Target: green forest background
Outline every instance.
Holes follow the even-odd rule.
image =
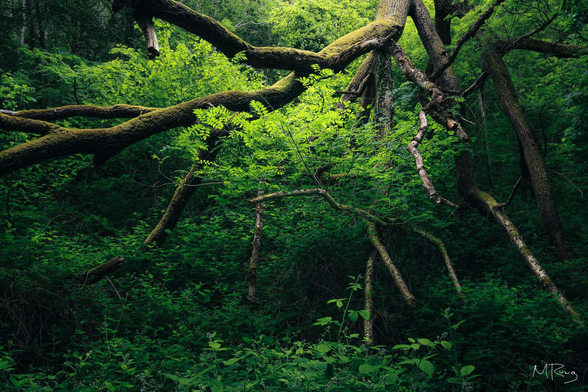
[[[197,112],[198,124],[158,134],[131,146],[97,168],[89,155],[73,155],[27,167],[0,179],[0,390],[13,391],[403,391],[588,391],[588,333],[538,283],[503,230],[489,214],[464,206],[454,210],[428,201],[407,146],[419,128],[420,91],[393,66],[394,132],[382,134],[379,120],[357,118],[358,103],[337,106],[361,59],[339,74],[319,69],[303,81],[309,89],[284,108],[270,112],[261,104],[253,104],[251,114],[234,114],[222,107]],[[1,1],[0,6],[0,108],[13,111],[76,104],[164,107],[219,91],[260,89],[286,75],[285,71],[255,69],[225,57],[206,42],[166,22],[155,20],[161,55],[149,61],[143,37],[127,8],[113,14],[108,0]],[[588,205],[588,57],[561,59],[539,53],[514,51],[504,56],[522,103],[538,134],[572,258],[560,261],[541,225],[532,189],[524,183],[506,210],[532,251],[584,321],[588,312]],[[186,6],[212,17],[254,45],[289,46],[314,51],[373,20],[377,4],[375,0],[254,0],[185,1]],[[504,202],[521,175],[517,139],[489,80],[482,89],[458,103],[469,125],[478,183]],[[371,312],[365,308],[365,275],[372,248],[362,216],[336,209],[319,196],[284,198],[263,203],[264,220],[255,301],[248,300],[248,271],[256,219],[256,205],[246,200],[272,192],[316,188],[318,182],[339,202],[396,221],[378,235],[416,298],[416,307],[405,303],[383,263],[374,263]],[[548,41],[587,45],[586,6],[579,2],[506,1],[486,24],[487,31],[501,36],[521,36],[537,28],[537,21],[555,12],[558,18],[540,34]],[[210,129],[219,129],[234,123],[214,162],[197,169],[203,179],[178,224],[161,247],[143,243],[164,212],[176,188],[196,160]],[[430,133],[419,150],[439,193],[457,202],[454,156],[464,147],[453,133],[430,121]],[[474,38],[466,44],[454,66],[465,87],[480,77],[480,43]],[[419,69],[427,69],[428,56],[410,19],[399,42]],[[415,225],[443,240],[463,289],[463,297],[456,292],[437,247],[409,228]],[[94,283],[83,273],[115,257],[124,257],[125,266]],[[107,127],[119,121],[74,117],[58,123],[71,127]],[[479,15],[473,12],[461,18],[450,15],[454,37],[462,36]],[[3,150],[31,139],[31,133],[0,132],[0,145]],[[578,375],[557,376],[533,375],[533,370],[555,362]],[[373,341],[364,337],[365,318],[373,320]],[[491,2],[473,1],[480,10]]]

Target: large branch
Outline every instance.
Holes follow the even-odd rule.
[[[232,111],[244,112],[250,110],[250,103],[255,100],[260,101],[267,105],[270,110],[278,108],[286,104],[299,95],[304,89],[303,85],[297,80],[297,75],[292,73],[272,86],[262,90],[254,91],[231,91],[209,95],[166,108],[155,110],[145,114],[114,127],[99,129],[74,129],[54,126],[47,135],[0,152],[0,177],[15,170],[53,158],[77,153],[94,154],[105,159],[116,154],[125,148],[155,134],[163,132],[173,128],[192,125],[196,120],[194,109],[206,109],[217,106],[223,106]]]
[[[6,113],[14,117],[48,121],[53,121],[75,117],[89,117],[105,119],[128,118],[133,118],[159,109],[157,108],[146,107],[140,106],[119,104],[109,107],[102,107],[91,105],[72,105],[48,109],[37,109],[25,110],[17,112]],[[27,126],[23,124],[20,128],[21,131],[26,132]],[[0,122],[0,128],[5,129],[2,122]],[[34,132],[38,134],[43,132]]]
[[[491,195],[476,188],[474,193],[477,200],[489,210],[506,231],[510,240],[517,249],[535,276],[547,292],[553,294],[564,310],[568,311],[576,322],[583,326],[584,324],[579,315],[571,306],[566,298],[547,274],[542,266],[525,243],[522,237],[519,233],[516,227],[510,220],[501,207]]]
[[[322,68],[330,68],[337,72],[341,70],[340,65],[348,58],[356,58],[358,53],[362,54],[381,47],[387,43],[388,39],[397,37],[401,32],[404,25],[404,19],[400,16],[394,14],[385,19],[379,19],[362,28],[342,37],[318,53],[286,47],[257,47],[250,44],[223,26],[214,19],[196,12],[179,2],[168,0],[150,0],[146,1],[132,0],[117,1],[118,7],[126,5],[145,14],[164,20],[196,35],[209,42],[229,58],[233,58],[237,53],[243,52],[246,58],[242,62],[257,68],[272,68],[294,70],[307,72],[311,70],[313,65],[317,64]],[[405,0],[390,3],[409,4]]]
[[[510,50],[527,50],[552,55],[559,58],[569,58],[578,57],[584,55],[588,55],[588,48],[584,46],[556,43],[541,40],[531,39],[519,39],[521,40],[507,41],[508,40],[497,41],[493,45],[498,52],[503,53]]]
[[[272,86],[258,91],[230,91],[199,98],[166,108],[152,110],[117,126],[101,129],[75,129],[46,125],[53,128],[44,131],[45,135],[39,138],[0,152],[0,177],[15,170],[56,157],[78,153],[95,154],[95,162],[100,164],[129,146],[153,135],[174,128],[193,124],[196,119],[193,110],[219,106],[223,106],[232,111],[248,111],[253,100],[261,101],[272,110],[285,105],[304,91],[304,87],[297,79],[305,74],[292,73]],[[336,40],[317,54],[322,59],[319,65],[330,68],[337,72],[345,68],[351,61],[373,49],[380,47],[401,33],[408,9],[407,3],[402,1],[393,2],[405,4],[402,15],[378,20],[365,27]],[[231,47],[240,39],[229,31],[219,34],[226,29],[210,18],[200,15],[178,3],[166,0],[154,0],[146,2],[141,7],[151,7],[150,12],[144,11],[157,17],[173,19],[176,24],[198,34],[204,34],[204,38],[231,52]],[[252,52],[261,67],[277,61],[286,64],[293,61],[306,65],[302,67],[307,72],[307,65],[318,63],[315,55],[312,59],[304,57],[299,51],[280,48],[272,48]],[[1,114],[0,127],[7,127],[11,130],[25,132],[30,129],[26,124],[14,122],[10,115]],[[139,6],[139,2],[121,2],[127,5]],[[137,108],[128,108],[125,113],[136,112]],[[270,58],[265,57],[259,53],[271,54]],[[95,110],[99,114],[107,110]],[[65,109],[71,113],[74,109]]]

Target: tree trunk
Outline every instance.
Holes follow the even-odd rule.
[[[263,234],[263,221],[264,217],[263,208],[263,202],[256,203],[256,220],[254,232],[253,246],[251,255],[247,277],[248,283],[248,302],[254,303],[256,299],[256,290],[257,270],[261,246],[261,242]],[[263,196],[263,191],[258,191],[258,197]]]
[[[500,101],[515,130],[523,148],[524,158],[531,180],[542,224],[552,243],[557,248],[559,257],[562,261],[570,257],[564,238],[563,227],[556,206],[540,145],[534,129],[517,96],[515,88],[506,65],[499,54],[491,50],[487,50],[482,56],[482,67],[489,74],[493,81]]]

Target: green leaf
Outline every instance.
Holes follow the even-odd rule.
[[[460,373],[463,376],[467,376],[473,372],[475,368],[476,367],[472,365],[468,365],[461,368]]]
[[[448,350],[450,350],[452,347],[452,343],[451,343],[447,341],[442,341],[440,342],[443,347]]]
[[[370,364],[363,364],[359,366],[359,373],[366,374],[375,372],[379,370],[380,366],[374,366]]]
[[[422,345],[430,347],[435,347],[435,344],[429,340],[424,338],[417,339],[417,341]]]
[[[324,354],[330,351],[331,349],[328,345],[324,344],[319,344],[316,348],[316,349],[319,353]]]
[[[348,316],[349,318],[352,322],[356,322],[359,316],[359,312],[352,310],[347,311],[349,312]]]
[[[371,315],[369,311],[365,310],[359,310],[358,312],[361,317],[366,320],[369,320]]]
[[[418,367],[425,373],[430,376],[434,373],[435,368],[433,364],[429,361],[425,360],[423,360],[419,363]]]

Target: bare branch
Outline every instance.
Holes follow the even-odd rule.
[[[383,226],[387,226],[391,224],[372,214],[364,210],[351,206],[338,203],[327,191],[317,188],[312,189],[298,190],[290,192],[284,192],[282,191],[268,194],[247,200],[249,203],[256,203],[288,197],[318,195],[322,197],[334,208],[345,212],[357,214],[367,220]]]
[[[422,109],[428,114],[432,116],[439,124],[443,124],[448,130],[454,131],[463,143],[468,144],[472,141],[460,124],[458,120],[451,110],[453,103],[450,99],[447,99],[441,89],[422,72],[415,67],[400,45],[392,43],[393,52],[393,56],[400,69],[408,80],[416,84],[424,90],[430,96],[430,102]]]
[[[462,289],[461,285],[458,279],[444,244],[442,240],[434,236],[428,232],[415,226],[411,226],[412,230],[421,235],[428,241],[437,247],[444,261],[449,274],[458,294],[465,300],[465,296]]]
[[[473,84],[466,89],[461,95],[462,97],[466,97],[479,88],[484,84],[488,77],[488,73],[484,72],[482,72],[482,74],[475,80]]]
[[[377,252],[392,276],[397,287],[408,305],[412,306],[416,306],[416,300],[410,291],[405,281],[400,272],[394,264],[382,243],[380,242],[374,222],[368,222],[368,236]]]
[[[433,183],[428,174],[424,166],[423,158],[417,148],[421,142],[427,131],[428,125],[425,112],[422,110],[419,114],[420,126],[418,133],[407,146],[407,150],[414,156],[417,172],[421,179],[427,195],[432,202],[436,204],[444,204],[452,208],[458,208],[459,206],[440,196],[434,187]]]

